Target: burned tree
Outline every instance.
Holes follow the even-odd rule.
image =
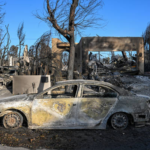
[[[18,47],[14,45],[13,44],[10,48],[9,53],[8,51],[8,55],[15,57],[17,57],[18,49]]]
[[[146,29],[143,35],[145,48],[146,50],[150,50],[150,24],[149,24]]]
[[[150,23],[149,23],[145,31],[142,36],[143,36],[144,41],[145,53],[144,58],[145,56],[144,60],[145,62],[144,65],[144,70],[145,72],[149,72],[150,70]]]
[[[2,53],[3,50],[2,45],[7,34],[6,32],[3,36],[2,33],[3,29],[2,28],[2,24],[4,19],[5,13],[4,11],[3,13],[3,6],[6,4],[2,4],[0,1],[0,66],[1,64],[1,59],[3,54]]]
[[[20,60],[21,50],[22,46],[24,46],[25,39],[25,35],[23,31],[24,29],[24,23],[23,23],[21,24],[20,24],[17,31],[17,35],[19,40],[19,54],[18,52],[19,58],[19,62],[20,64]]]
[[[51,50],[49,46],[50,42],[50,38],[51,34],[50,32],[48,32],[44,33],[40,38],[38,38],[34,45],[31,46],[29,50],[29,56],[31,59],[31,64],[32,72],[34,69],[34,74],[44,74],[44,75],[48,73],[48,67],[50,54]],[[38,70],[39,66],[42,70],[43,71],[38,72]]]
[[[75,30],[78,34],[82,34],[80,30],[84,30],[89,27],[100,27],[100,23],[99,22],[101,19],[99,13],[99,11],[102,6],[103,5],[102,0],[63,0],[53,0],[55,1],[49,0],[45,0],[46,4],[45,14],[41,17],[37,12],[36,17],[46,22],[49,26],[54,28],[57,32],[60,35],[66,39],[70,44],[69,67],[68,65],[68,79],[72,79],[73,77],[74,64],[75,52]]]
[[[61,71],[58,65],[55,64],[57,64],[61,61],[57,59],[57,56],[58,52],[52,53],[51,52],[50,42],[51,32],[46,32],[39,38],[37,40],[34,45],[31,46],[29,50],[30,63],[31,69],[31,74],[35,74],[38,75],[38,74],[42,75],[51,74],[53,71],[53,76],[51,77],[52,79],[52,83],[54,80],[54,82],[58,81],[58,77],[61,77]]]
[[[0,53],[1,65],[3,65],[6,57],[8,54],[10,44],[11,40],[10,42],[10,36],[8,28],[10,26],[9,25],[5,26],[6,28],[6,32],[1,41],[0,46]],[[4,44],[2,47],[3,42],[5,39],[6,36],[7,37],[7,41],[5,46]]]
[[[31,45],[29,49],[28,55],[29,57],[33,57],[34,55],[34,45]]]
[[[5,14],[6,13],[2,11],[3,9],[3,7],[5,4],[0,3],[0,39],[1,41],[2,31],[2,27],[1,26],[3,22]]]

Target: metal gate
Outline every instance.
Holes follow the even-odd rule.
[[[144,61],[144,71],[146,72],[150,72],[150,52],[145,52],[144,58],[145,56]]]

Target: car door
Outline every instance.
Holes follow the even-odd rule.
[[[70,92],[66,92],[66,86],[68,86],[69,85],[65,85],[61,86],[57,86],[53,88],[48,92],[48,91],[39,96],[34,99],[32,107],[32,126],[34,126],[34,128],[44,128],[51,129],[58,128],[62,129],[70,127],[70,128],[74,128],[76,126],[77,120],[77,104],[78,100],[77,96],[78,92],[78,85],[71,85],[71,90]]]
[[[96,126],[96,125],[101,123],[101,122],[109,112],[111,109],[115,104],[118,99],[118,93],[111,89],[112,88],[96,85],[82,85],[82,90],[81,95],[79,99],[78,110],[78,118],[79,126],[86,127],[88,127],[87,128]]]

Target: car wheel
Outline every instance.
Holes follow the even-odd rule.
[[[128,124],[129,124],[129,120],[126,114],[124,113],[118,113],[114,114],[111,118],[111,126],[115,129],[122,130],[126,128],[127,128]]]
[[[21,127],[23,122],[23,118],[21,114],[17,112],[13,112],[6,114],[3,118],[3,124],[5,128],[17,129],[17,128]]]

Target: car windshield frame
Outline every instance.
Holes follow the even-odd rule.
[[[81,97],[83,98],[83,94],[84,86],[88,85],[90,86],[94,85],[92,86],[98,86],[107,88],[117,93],[117,97],[120,96],[120,93],[116,90],[111,87],[107,86],[108,85],[98,84],[87,83],[82,85]]]
[[[61,86],[73,85],[77,85],[77,90],[79,88],[80,84],[76,83],[72,84],[74,83],[65,83],[63,84],[56,84],[51,87],[50,87],[43,91],[34,95],[34,99],[35,98],[39,99],[37,98],[49,91]],[[77,94],[77,93],[76,92],[76,94]]]

